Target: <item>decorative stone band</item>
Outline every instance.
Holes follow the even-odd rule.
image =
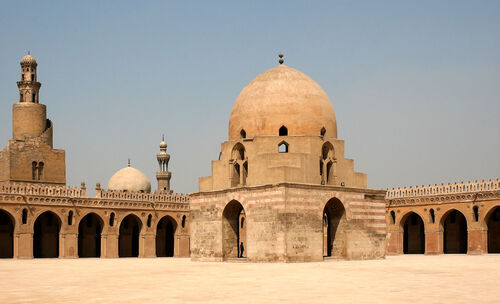
[[[96,190],[96,198],[108,199],[131,200],[138,201],[161,202],[189,203],[189,196],[182,194],[167,194],[169,193],[161,194],[153,193],[131,192],[116,191],[104,190]]]
[[[396,188],[389,189],[386,194],[386,200],[398,198],[405,198],[425,196],[430,196],[451,194],[470,193],[486,191],[493,191],[500,190],[500,182],[498,178],[496,180],[464,182],[449,184],[433,185]]]
[[[44,206],[48,205],[52,207],[58,206],[71,207],[79,207],[83,208],[87,207],[96,208],[138,209],[149,210],[176,211],[189,211],[189,203],[161,202],[130,201],[107,199],[85,198],[76,198],[66,197],[48,196],[30,195],[8,194],[0,193],[0,203],[25,204],[33,206],[39,205]]]
[[[163,194],[132,192],[128,192],[101,190],[96,190],[96,198],[87,198],[85,185],[83,182],[81,188],[61,186],[52,186],[32,184],[0,182],[0,200],[7,202],[18,202],[23,201],[23,195],[28,203],[64,205],[69,203],[74,204],[79,204],[83,206],[118,207],[130,207],[151,208],[153,203],[155,208],[172,209],[189,209],[189,196],[182,194]]]
[[[81,188],[61,186],[53,186],[33,184],[18,183],[0,182],[0,194],[9,194],[32,195],[50,196],[61,197],[86,197],[86,191],[85,187]]]

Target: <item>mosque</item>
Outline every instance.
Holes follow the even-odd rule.
[[[13,105],[13,137],[0,152],[0,258],[155,257],[187,257],[200,261],[300,262],[340,259],[373,259],[395,254],[500,253],[500,180],[494,180],[400,188],[388,190],[367,188],[367,175],[354,171],[354,161],[344,157],[344,140],[338,138],[336,116],[330,99],[317,83],[301,72],[285,65],[281,53],[278,65],[257,76],[242,90],[233,107],[230,118],[228,140],[222,143],[219,160],[212,161],[212,176],[199,178],[199,192],[188,195],[174,193],[170,187],[171,174],[168,170],[169,156],[166,142],[161,141],[158,155],[157,190],[152,191],[150,182],[142,172],[129,166],[118,171],[110,178],[106,190],[96,183],[96,197],[87,197],[85,182],[78,188],[66,187],[65,150],[53,148],[53,122],[47,118],[46,106],[40,103],[36,60],[29,54],[21,59],[21,79],[17,83],[19,90],[19,101]]]

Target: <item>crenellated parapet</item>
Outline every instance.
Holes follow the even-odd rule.
[[[397,188],[393,188],[387,191],[386,195],[386,199],[403,198],[409,197],[428,196],[446,194],[454,194],[475,192],[484,191],[491,191],[500,190],[500,182],[498,178],[495,180],[479,181],[442,184],[438,185],[437,184],[424,186],[414,186]]]
[[[130,200],[137,201],[160,202],[189,203],[189,198],[186,194],[168,193],[154,193],[134,192],[116,191],[110,190],[96,189],[96,198],[107,199]]]
[[[7,203],[25,203],[31,205],[39,205],[62,206],[70,205],[77,207],[119,208],[130,209],[184,211],[189,211],[189,196],[184,194],[170,194],[115,191],[96,189],[96,197],[92,198],[86,197],[86,188],[83,182],[80,188],[74,187],[43,185],[24,183],[20,183],[0,182],[0,201]]]
[[[46,196],[61,197],[86,197],[86,191],[85,184],[82,183],[82,188],[51,185],[36,184],[26,183],[22,183],[0,182],[0,193],[7,194],[34,195]]]

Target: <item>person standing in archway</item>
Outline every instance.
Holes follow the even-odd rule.
[[[243,258],[244,256],[244,245],[242,241],[240,244],[240,256],[238,257]]]

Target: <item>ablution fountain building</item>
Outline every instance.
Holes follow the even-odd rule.
[[[344,141],[337,137],[337,122],[331,101],[319,85],[306,75],[283,64],[282,54],[279,65],[257,76],[240,93],[230,114],[228,140],[222,143],[219,159],[212,162],[212,176],[199,178],[199,192],[188,195],[174,193],[170,188],[169,156],[166,143],[162,140],[157,160],[159,165],[157,190],[152,193],[150,182],[142,172],[129,166],[118,171],[111,177],[106,190],[97,183],[95,197],[87,197],[85,183],[78,188],[66,187],[65,151],[53,148],[53,123],[47,118],[45,105],[39,103],[40,83],[37,78],[37,61],[29,54],[21,59],[21,80],[17,82],[20,100],[13,105],[13,137],[0,152],[0,258],[151,257],[190,257],[194,260],[209,261],[302,262],[330,259],[363,259],[382,258],[387,254],[500,253],[500,180],[494,180],[400,188],[385,190],[367,188],[366,174],[354,172],[354,162],[344,156]]]

